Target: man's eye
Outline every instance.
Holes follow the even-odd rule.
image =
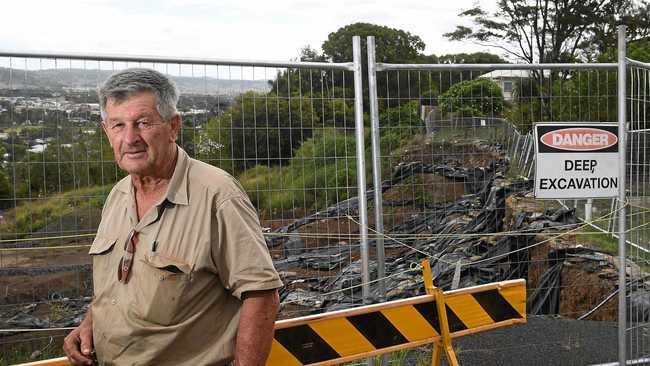
[[[147,121],[141,121],[137,122],[137,127],[140,129],[149,129],[151,127],[151,123]]]
[[[125,126],[124,125],[123,123],[116,123],[112,125],[111,129],[116,130],[121,129]]]

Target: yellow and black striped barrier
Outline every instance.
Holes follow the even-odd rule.
[[[435,363],[439,362],[442,352],[445,352],[451,364],[457,364],[451,345],[451,338],[458,337],[526,321],[526,293],[525,280],[513,280],[461,289],[444,293],[431,285],[427,261],[425,265],[425,286],[429,294],[412,298],[276,322],[274,339],[267,365],[279,366],[320,365],[331,365],[427,344],[435,343],[433,358]]]

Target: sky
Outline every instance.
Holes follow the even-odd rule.
[[[4,0],[0,8],[3,14],[0,36],[0,51],[32,51],[90,53],[231,59],[288,61],[298,57],[301,48],[308,46],[319,50],[329,34],[346,25],[357,22],[367,22],[405,30],[421,37],[426,45],[425,54],[442,54],[491,50],[468,42],[450,42],[441,35],[464,21],[457,14],[473,5],[475,0],[442,1],[438,0],[324,0],[267,1],[261,0],[66,0]]]

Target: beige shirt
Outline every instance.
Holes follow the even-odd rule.
[[[224,171],[191,158],[179,147],[177,163],[165,197],[138,222],[130,175],[117,183],[106,200],[97,234],[90,250],[93,260],[94,297],[92,308],[94,343],[101,365],[218,365],[227,363],[234,355],[234,346],[242,294],[247,291],[275,289],[282,285],[269,255],[255,210],[239,183]],[[123,253],[125,239],[133,228],[139,233],[129,283],[123,284],[117,281],[118,265]]]

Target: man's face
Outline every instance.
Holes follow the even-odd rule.
[[[141,92],[120,103],[115,103],[113,99],[108,100],[105,108],[106,116],[102,124],[104,130],[109,140],[114,152],[115,159],[120,168],[131,174],[142,176],[157,176],[164,172],[174,157],[175,149],[175,142],[180,124],[180,118],[177,114],[169,121],[164,121],[156,108],[156,98],[154,94],[149,92]]]

